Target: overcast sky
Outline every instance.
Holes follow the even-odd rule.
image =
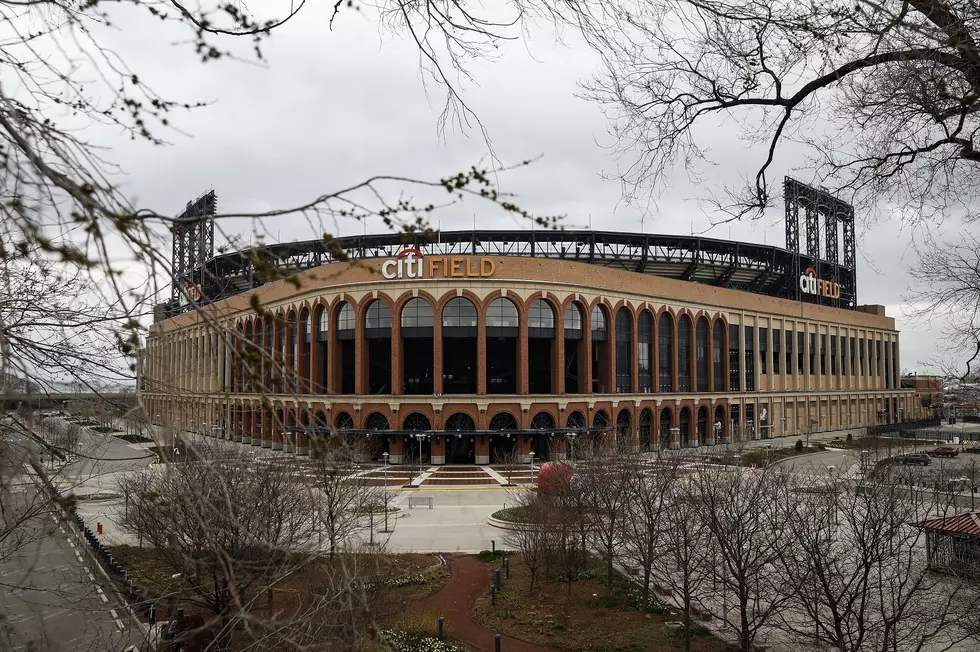
[[[442,107],[442,88],[424,85],[414,47],[405,40],[380,35],[376,24],[362,15],[343,12],[330,32],[328,5],[309,6],[262,47],[269,62],[264,66],[228,61],[200,65],[190,45],[172,46],[178,35],[141,16],[126,13],[115,21],[124,28],[107,33],[110,46],[162,95],[183,101],[210,100],[214,104],[175,119],[182,132],[168,132],[169,146],[157,149],[110,132],[99,135],[114,145],[114,157],[127,172],[122,188],[140,205],[176,215],[186,201],[212,187],[218,194],[220,211],[259,211],[296,204],[379,173],[434,179],[461,171],[487,157],[487,148],[478,130],[437,132],[437,119]],[[518,205],[539,215],[564,214],[566,227],[612,230],[670,233],[704,232],[711,224],[698,199],[755,171],[762,154],[744,147],[735,136],[739,125],[725,124],[702,134],[709,139],[716,164],[699,184],[692,184],[683,170],[671,175],[670,187],[654,199],[648,216],[622,203],[619,183],[603,179],[617,171],[605,118],[597,106],[577,97],[578,83],[596,72],[596,59],[568,33],[564,44],[556,44],[545,29],[532,37],[504,45],[498,61],[472,66],[478,84],[463,84],[465,97],[488,131],[497,154],[505,163],[541,156],[532,166],[501,177],[502,189],[516,193]],[[925,369],[921,364],[932,356],[938,328],[904,319],[902,305],[910,282],[903,268],[912,261],[911,236],[896,223],[870,222],[859,214],[858,302],[884,304],[902,331],[902,367]],[[482,228],[515,228],[515,219],[486,204],[469,202],[438,213],[442,229],[470,228],[474,221]],[[774,211],[761,220],[718,227],[706,235],[784,246],[782,211]],[[319,237],[319,227],[297,216],[262,225],[272,240],[289,241]],[[803,160],[801,153],[783,149],[773,178],[777,179]],[[250,223],[225,224],[224,230],[249,238]],[[360,224],[341,223],[340,234],[361,232]],[[384,230],[378,222],[367,227],[370,232]]]

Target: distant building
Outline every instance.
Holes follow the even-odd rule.
[[[917,402],[926,410],[941,406],[944,401],[943,380],[942,376],[914,374],[903,376],[901,380],[901,388],[906,389],[914,389]]]

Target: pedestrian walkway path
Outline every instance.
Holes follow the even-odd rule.
[[[475,558],[470,556],[452,557],[449,562],[452,573],[450,580],[439,592],[423,601],[423,605],[445,617],[451,637],[481,652],[494,652],[495,633],[474,621],[472,613],[478,597],[490,583],[490,570]],[[501,649],[506,652],[555,652],[552,648],[540,646],[503,635],[501,639]]]

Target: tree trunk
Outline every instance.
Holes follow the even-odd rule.
[[[530,568],[530,582],[529,593],[532,595],[535,587],[535,583],[537,568]]]

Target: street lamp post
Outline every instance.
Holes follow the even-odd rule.
[[[529,455],[532,474],[533,475],[535,469],[534,464],[534,456],[535,454],[533,450],[529,452]]]
[[[424,433],[417,433],[413,436],[418,440],[419,446],[419,471],[420,477],[422,472],[422,443],[426,436]]]
[[[570,458],[573,463],[574,461],[574,441],[578,433],[572,432],[567,434],[567,436],[570,446]]]
[[[385,521],[385,527],[384,532],[389,533],[388,524],[388,500],[387,477],[387,468],[389,453],[384,451],[382,454],[384,462],[384,499]]]

